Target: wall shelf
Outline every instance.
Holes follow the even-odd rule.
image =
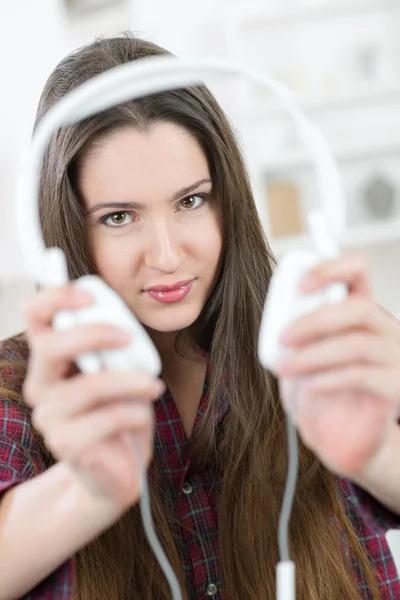
[[[334,156],[339,163],[366,160],[373,157],[400,155],[400,141],[394,141],[383,144],[379,144],[369,145],[365,143],[362,147],[333,148],[333,152]],[[266,173],[270,171],[274,172],[312,168],[312,161],[303,149],[295,149],[297,150],[287,151],[281,154],[273,156],[266,156],[261,165],[261,169]]]
[[[325,111],[333,111],[366,106],[387,104],[393,102],[399,102],[400,98],[400,72],[399,74],[399,82],[387,85],[376,85],[376,83],[358,87],[357,89],[340,93],[328,95],[327,92],[320,96],[294,96],[303,110],[310,114]],[[257,106],[249,107],[248,111],[241,107],[237,110],[232,110],[228,116],[239,123],[246,123],[249,125],[255,121],[259,121],[286,112],[280,101],[271,96],[265,98],[264,102],[258,101]]]
[[[126,0],[64,0],[65,7],[69,15],[76,16],[82,15],[95,14],[99,12],[107,9],[124,8],[127,4]]]
[[[373,246],[382,245],[396,242],[400,242],[400,219],[392,219],[387,221],[377,222],[364,225],[354,226],[348,229],[340,238],[339,243],[342,248],[346,249],[359,248],[367,248]],[[270,244],[275,254],[278,258],[290,251],[307,248],[311,246],[310,236],[304,235],[279,239],[271,239]]]
[[[334,17],[354,16],[355,14],[373,12],[381,12],[399,8],[399,4],[397,0],[326,0],[325,2],[321,1],[317,4],[313,5],[283,9],[269,10],[262,6],[239,8],[233,11],[232,18],[236,24],[240,23],[255,24],[270,27],[290,25],[306,21],[330,19]]]

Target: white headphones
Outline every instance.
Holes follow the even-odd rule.
[[[17,198],[17,220],[19,241],[28,271],[36,281],[45,286],[56,287],[68,284],[68,273],[64,252],[58,248],[47,249],[43,241],[39,215],[39,188],[44,154],[52,135],[61,127],[88,117],[121,103],[159,92],[202,84],[207,78],[225,76],[243,76],[256,84],[267,88],[280,98],[297,126],[299,134],[317,170],[321,196],[321,208],[308,216],[308,223],[315,250],[293,252],[281,261],[271,281],[262,319],[259,340],[259,358],[262,365],[273,371],[284,351],[279,341],[280,334],[291,321],[323,304],[343,300],[347,293],[346,287],[341,283],[329,285],[322,293],[304,296],[299,293],[298,286],[305,273],[324,259],[335,256],[338,252],[336,238],[345,228],[345,198],[338,169],[331,153],[319,130],[307,120],[290,91],[279,82],[250,69],[224,60],[204,59],[180,59],[167,55],[138,60],[124,64],[95,77],[69,93],[48,111],[38,126],[22,165]],[[145,330],[118,295],[97,276],[84,276],[73,284],[90,292],[94,298],[94,305],[78,311],[62,311],[54,319],[53,326],[57,329],[67,329],[79,324],[102,322],[122,327],[133,333],[133,341],[129,347],[93,353],[78,357],[77,362],[82,371],[91,372],[106,368],[130,369],[143,368],[156,377],[161,371],[161,363],[158,353]],[[152,546],[169,582],[174,599],[180,599],[181,595],[178,584],[152,528],[147,489],[144,484],[141,503],[144,526]],[[286,557],[277,567],[277,594],[279,600],[294,600],[294,564]]]

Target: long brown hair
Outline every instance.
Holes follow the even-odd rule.
[[[210,365],[209,409],[195,438],[193,451],[201,468],[213,463],[220,475],[218,510],[222,576],[227,597],[233,600],[269,600],[275,598],[275,567],[278,561],[277,528],[287,470],[285,416],[280,403],[277,381],[260,367],[257,356],[257,339],[263,305],[274,266],[274,260],[261,227],[246,171],[235,136],[225,115],[205,86],[164,93],[129,102],[61,130],[53,137],[46,155],[41,184],[40,209],[46,246],[60,246],[66,252],[71,279],[96,271],[87,242],[85,213],[77,189],[80,161],[86,148],[117,128],[128,127],[146,128],[159,121],[176,123],[191,133],[206,153],[223,216],[224,249],[217,285],[198,319],[199,343],[208,354]],[[297,567],[297,600],[354,600],[360,597],[349,560],[342,550],[342,535],[346,536],[353,556],[364,572],[375,600],[380,597],[369,560],[346,514],[336,479],[301,442],[299,452],[300,470],[290,529],[290,550]],[[145,539],[139,511],[136,505],[117,523],[76,555],[76,573],[75,600],[165,599],[170,597],[165,581]],[[65,94],[89,78],[122,63],[166,52],[162,49],[128,34],[109,39],[101,39],[75,52],[60,63],[48,80],[40,101],[37,124],[51,106]],[[151,484],[151,501],[157,531],[184,588],[184,581],[178,553],[169,522],[177,517],[166,508],[161,491],[163,477],[160,473]],[[19,365],[1,365],[15,371],[17,380],[3,392],[12,401],[22,402],[21,385],[27,368],[23,360]],[[229,409],[218,433],[214,425],[215,409],[221,394],[229,394]],[[27,358],[28,350],[24,336],[14,339]],[[160,472],[154,458],[154,473]]]

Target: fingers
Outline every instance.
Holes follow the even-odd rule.
[[[87,352],[117,348],[127,344],[131,338],[127,333],[116,327],[103,324],[90,324],[63,331],[55,331],[49,328],[39,332],[31,338],[30,374],[26,383],[25,391],[28,395],[28,400],[34,396],[37,389],[42,385],[53,383],[68,372],[71,364],[78,356]]]
[[[122,398],[139,400],[144,403],[153,401],[161,395],[165,389],[164,383],[160,380],[155,380],[145,372],[121,372],[104,370],[98,373],[88,375],[80,374],[69,380],[63,380],[44,391],[37,406],[33,403],[34,409],[32,417],[34,426],[40,430],[50,430],[57,423],[94,408],[98,408],[107,403],[114,403]]]
[[[396,328],[394,326],[393,317],[378,305],[368,299],[357,296],[353,296],[340,303],[330,305],[326,305],[307,315],[303,316],[291,325],[283,334],[281,338],[282,343],[289,346],[296,346],[310,343],[319,338],[335,334],[339,334],[350,329],[363,329],[380,334],[384,333],[395,337]]]
[[[87,449],[96,443],[117,433],[129,432],[143,434],[150,439],[153,427],[153,416],[151,404],[128,401],[121,401],[108,406],[103,407],[74,419],[60,422],[49,431],[46,440],[47,445],[54,456],[65,461],[73,462]]]
[[[284,359],[277,368],[277,374],[282,377],[295,377],[314,374],[324,370],[348,366],[350,364],[388,365],[388,363],[395,365],[400,363],[400,347],[394,339],[372,334],[368,334],[361,332],[352,332],[344,335],[325,338],[296,350]]]
[[[41,292],[27,305],[25,312],[28,323],[28,337],[31,348],[29,373],[24,386],[24,392],[29,403],[34,403],[35,399],[42,391],[45,386],[51,384],[68,375],[71,371],[71,367],[78,356],[90,352],[118,348],[130,342],[130,335],[119,328],[103,324],[90,324],[63,331],[53,331],[52,322],[56,313],[61,310],[75,310],[88,306],[93,303],[93,299],[89,293],[78,289],[72,285],[61,288],[48,289]]]
[[[319,395],[327,393],[343,393],[351,391],[358,392],[362,392],[375,396],[375,403],[386,403],[393,411],[393,416],[395,416],[398,410],[400,394],[400,385],[397,370],[385,367],[372,369],[361,366],[352,366],[344,369],[334,369],[328,372],[314,376],[307,381],[307,394],[312,397],[318,398]]]
[[[52,320],[56,313],[61,310],[75,310],[89,306],[93,303],[93,298],[88,292],[78,289],[73,284],[60,288],[52,288],[41,291],[25,306],[24,313],[27,324],[27,330],[28,338],[32,335],[43,329],[51,326]]]
[[[303,281],[300,289],[307,293],[316,291],[330,283],[335,282],[341,282],[348,285],[350,292],[362,295],[368,297],[372,297],[372,287],[369,275],[368,264],[365,256],[361,253],[345,253],[334,259],[324,262],[313,269]]]
[[[349,390],[332,393],[320,393],[315,398],[310,394],[309,387],[297,388],[295,397],[291,397],[292,405],[291,413],[304,443],[319,456],[320,460],[331,470],[342,476],[351,476],[361,471],[369,460],[378,452],[387,431],[393,423],[390,418],[392,411],[390,403],[387,399],[377,397],[372,394]]]
[[[153,409],[151,401],[158,397],[165,389],[163,383],[142,372],[119,372],[106,370],[92,374],[72,372],[77,357],[88,353],[119,348],[131,341],[131,336],[119,328],[103,324],[88,324],[61,331],[54,331],[52,325],[54,317],[60,310],[78,310],[91,305],[94,299],[71,286],[60,289],[45,290],[30,302],[25,312],[28,323],[28,338],[31,349],[27,375],[24,385],[24,395],[28,404],[33,407],[32,418],[33,425],[42,434],[46,445],[55,458],[70,463],[87,485],[108,497],[109,490],[102,490],[95,484],[107,477],[113,483],[113,501],[122,506],[130,504],[137,496],[132,491],[140,475],[131,445],[132,434],[137,434],[145,461],[151,456],[153,433]],[[108,450],[99,461],[99,452],[101,448]]]

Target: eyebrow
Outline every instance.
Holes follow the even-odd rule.
[[[129,202],[106,202],[97,204],[90,208],[86,213],[91,214],[100,210],[107,208],[122,210],[130,209],[133,210],[139,210],[145,208],[143,204],[136,202],[131,201]],[[204,184],[213,182],[208,178],[204,178],[186,187],[182,188],[176,192],[173,196],[170,201],[173,202],[178,200],[188,195],[194,191],[199,187]]]

